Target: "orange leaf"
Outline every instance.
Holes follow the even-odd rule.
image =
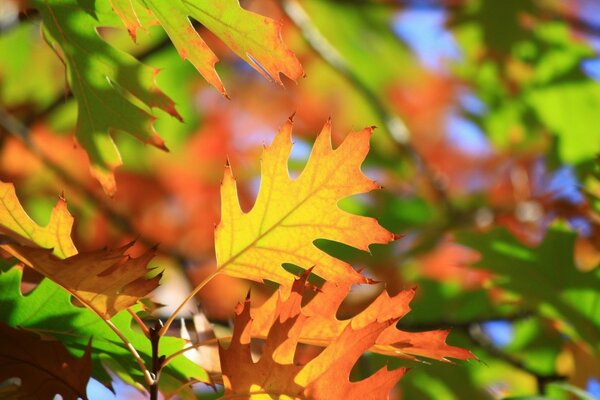
[[[87,348],[83,357],[79,359],[70,355],[60,342],[53,340],[44,340],[34,334],[0,323],[0,383],[12,378],[19,378],[22,382],[16,387],[14,392],[9,392],[9,398],[18,399],[28,399],[53,400],[58,393],[65,400],[74,400],[80,398],[87,399],[86,388],[92,369],[90,347]]]
[[[314,266],[316,274],[329,281],[351,283],[366,282],[366,278],[355,271],[346,263],[330,256],[316,247],[313,242],[320,238],[342,242],[366,251],[371,243],[389,243],[395,236],[380,226],[375,219],[354,215],[341,210],[337,205],[338,201],[350,195],[367,192],[379,187],[375,183],[362,174],[360,167],[369,149],[369,140],[372,128],[349,134],[339,147],[333,151],[331,144],[331,126],[329,121],[316,140],[306,167],[297,179],[290,179],[287,164],[292,145],[291,136],[292,123],[290,119],[281,129],[271,145],[264,150],[261,163],[262,179],[256,203],[248,213],[242,212],[238,201],[236,185],[230,167],[226,168],[221,190],[221,221],[215,231],[215,242],[217,265],[221,272],[234,276],[259,281],[266,279],[290,286],[293,276],[280,267],[284,263],[291,263],[308,268]]]
[[[406,371],[402,368],[391,371],[384,367],[368,378],[357,382],[350,382],[349,377],[351,370],[361,354],[374,344],[380,333],[396,322],[397,319],[378,321],[356,328],[349,325],[329,344],[325,350],[305,365],[298,365],[293,362],[299,333],[307,319],[301,310],[301,301],[308,273],[294,282],[291,293],[285,301],[279,301],[266,340],[263,352],[258,362],[252,362],[250,350],[250,333],[252,329],[252,319],[250,315],[250,302],[248,298],[235,319],[234,331],[230,346],[226,349],[220,346],[221,363],[226,394],[245,396],[252,394],[261,394],[307,398],[345,399],[350,395],[354,398],[386,398],[390,390]]]
[[[298,342],[326,347],[336,340],[346,330],[350,328],[357,330],[373,324],[391,320],[397,321],[410,311],[409,304],[414,295],[414,290],[402,291],[391,298],[385,290],[362,312],[348,320],[337,320],[336,314],[339,307],[350,290],[350,285],[336,285],[327,281],[316,296],[302,308],[302,313],[306,318],[298,335]],[[412,359],[416,356],[420,356],[445,361],[449,358],[465,360],[475,357],[467,350],[445,344],[448,331],[441,330],[422,332],[407,332],[398,330],[394,324],[382,330],[369,348],[365,350],[396,357]],[[276,312],[279,306],[280,299],[287,296],[286,290],[276,293],[260,307],[254,310],[254,321],[251,334],[256,337],[265,337],[269,331],[272,321],[272,317]]]

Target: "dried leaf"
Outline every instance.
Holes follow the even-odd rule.
[[[161,274],[149,279],[145,276],[151,271],[146,268],[148,263],[154,256],[154,250],[147,251],[139,257],[133,258],[124,253],[134,244],[130,243],[115,250],[104,249],[90,252],[80,253],[65,259],[60,259],[54,256],[51,250],[25,246],[14,243],[10,243],[0,246],[5,250],[30,267],[57,283],[76,297],[80,301],[104,318],[109,319],[117,313],[135,304],[140,298],[145,296],[158,287]]]

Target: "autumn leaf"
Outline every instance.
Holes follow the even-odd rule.
[[[73,218],[68,211],[65,200],[61,197],[52,211],[49,222],[44,228],[35,223],[27,214],[21,205],[16,195],[15,189],[13,183],[0,182],[0,234],[10,236],[13,240],[23,242],[23,244],[32,243],[44,248],[53,249],[53,253],[58,257],[63,258],[75,255],[77,251],[71,239],[71,232],[73,224]]]
[[[295,55],[285,44],[281,37],[282,23],[246,10],[241,7],[238,0],[228,0],[216,2],[204,2],[185,0],[162,1],[158,0],[144,0],[144,4],[153,12],[177,49],[183,59],[188,59],[208,82],[226,96],[226,91],[214,67],[218,59],[190,22],[189,16],[199,22],[219,38],[239,56],[247,62],[267,79],[282,84],[280,73],[295,81],[304,74],[302,67]],[[136,21],[132,16],[133,10],[126,0],[112,0],[114,8],[131,34],[137,28]]]
[[[350,291],[351,285],[325,282],[315,297],[302,308],[302,314],[305,319],[296,339],[301,343],[327,347],[348,328],[358,329],[371,324],[388,320],[399,320],[410,311],[409,304],[413,298],[416,290],[405,290],[391,297],[385,290],[364,310],[352,318],[345,320],[338,320],[336,315],[340,306]],[[382,330],[368,350],[389,356],[413,359],[417,356],[446,361],[450,358],[464,360],[474,358],[473,354],[467,350],[446,344],[448,331],[440,330],[421,332],[407,332],[400,330],[394,324]],[[251,333],[253,337],[267,337],[272,322],[272,316],[277,312],[281,299],[287,297],[289,289],[282,288],[253,312],[254,321]]]
[[[260,359],[254,364],[250,351],[250,343],[252,324],[249,298],[237,312],[234,323],[234,331],[228,348],[220,347],[221,363],[226,395],[248,396],[253,394],[257,395],[286,396],[293,398],[325,398],[329,399],[360,398],[377,399],[386,398],[390,390],[405,373],[405,368],[390,371],[385,367],[366,379],[350,383],[349,376],[352,368],[363,352],[375,344],[377,337],[396,322],[397,318],[388,319],[385,315],[379,320],[357,327],[349,325],[317,356],[304,365],[294,364],[298,335],[307,319],[302,311],[301,303],[308,273],[294,282],[288,299],[278,302]]]
[[[14,392],[11,392],[8,398],[23,399],[53,400],[57,394],[61,396],[63,400],[75,400],[79,398],[87,399],[86,388],[92,369],[89,346],[81,359],[71,356],[60,342],[53,340],[45,340],[32,333],[0,323],[0,383],[12,378],[17,378],[21,381]]]
[[[54,281],[71,293],[80,301],[104,318],[109,319],[117,313],[135,304],[139,298],[144,297],[157,287],[162,274],[149,279],[145,277],[151,270],[147,270],[147,264],[154,256],[154,250],[147,251],[136,259],[124,254],[134,243],[130,243],[114,250],[103,249],[96,251],[81,253],[65,259],[60,259],[54,256],[51,250],[25,246],[14,243],[9,243],[0,246],[5,250],[28,266]]]
[[[91,164],[91,172],[101,184],[107,194],[112,195],[117,191],[113,170],[122,164],[121,157],[111,135],[117,131],[127,132],[144,143],[151,144],[161,149],[166,149],[163,141],[154,130],[153,122],[156,117],[150,113],[150,109],[158,108],[178,118],[173,101],[160,91],[155,82],[155,78],[158,70],[144,65],[132,56],[113,47],[102,39],[97,32],[98,27],[110,25],[112,11],[101,9],[109,4],[104,1],[94,2],[94,9],[88,11],[81,8],[78,0],[60,0],[52,2],[37,0],[33,2],[40,12],[44,23],[44,31],[51,45],[60,56],[66,66],[68,83],[78,103],[77,138],[89,156]],[[116,4],[122,4],[122,0],[118,0]]]
[[[369,149],[369,140],[372,128],[349,134],[341,145],[333,151],[331,144],[331,123],[327,123],[316,140],[306,167],[297,179],[290,179],[287,166],[292,144],[291,137],[292,123],[290,119],[281,129],[270,146],[264,149],[261,165],[262,179],[257,199],[251,211],[244,213],[239,206],[235,181],[230,166],[226,168],[221,190],[221,221],[215,231],[215,245],[218,269],[226,274],[258,281],[266,279],[289,286],[294,278],[280,266],[284,263],[290,263],[309,268],[315,265],[314,272],[326,280],[342,283],[359,283],[367,280],[348,264],[330,256],[316,247],[313,243],[316,239],[323,238],[344,243],[366,251],[371,243],[388,243],[394,239],[394,235],[383,228],[374,219],[351,214],[340,209],[336,204],[342,199],[351,195],[371,191],[379,186],[362,174],[360,166]]]
[[[149,271],[147,265],[154,255],[154,250],[149,250],[136,259],[124,254],[133,243],[114,250],[101,250],[77,254],[70,238],[73,219],[69,213],[64,199],[60,199],[53,211],[48,226],[41,227],[31,220],[20,205],[12,184],[0,183],[0,248],[35,270],[57,283],[71,293],[80,301],[105,319],[109,319],[118,312],[136,303],[138,299],[148,294],[158,286],[161,274],[149,279],[145,278]],[[21,242],[38,246],[25,245]],[[56,246],[50,249],[45,247]]]

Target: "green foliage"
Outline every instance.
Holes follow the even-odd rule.
[[[48,279],[44,279],[35,289],[24,295],[20,292],[22,272],[19,268],[14,268],[0,274],[0,321],[39,333],[53,336],[62,342],[71,353],[79,357],[83,355],[91,339],[93,367],[93,377],[108,385],[112,380],[105,367],[107,367],[124,381],[144,387],[145,381],[129,351],[110,328],[89,309],[73,306],[70,294]],[[190,378],[206,382],[210,379],[205,371],[184,356],[179,356],[164,369],[165,383],[169,383],[169,378],[176,378],[176,381],[185,381]],[[132,316],[126,312],[121,312],[112,319],[113,323],[123,332],[146,361],[150,361],[151,353],[150,343],[144,335],[132,327]],[[161,342],[161,351],[170,354],[182,349],[186,344],[184,340],[173,337],[165,337]]]
[[[45,32],[54,48],[60,55],[66,66],[69,85],[78,103],[78,123],[77,138],[89,155],[93,172],[103,185],[109,194],[114,194],[116,187],[111,171],[121,164],[121,158],[110,134],[120,131],[132,134],[142,142],[151,144],[164,149],[164,144],[152,127],[153,119],[150,108],[159,108],[173,115],[178,116],[172,101],[157,88],[155,81],[157,70],[143,65],[132,56],[116,49],[106,42],[97,31],[100,26],[110,26],[115,23],[113,13],[105,7],[109,5],[104,1],[93,2],[89,1],[82,7],[77,0],[63,0],[50,3],[43,1],[35,3],[42,14]]]
[[[600,351],[600,316],[597,312],[597,305],[600,300],[600,270],[596,269],[588,272],[580,271],[575,265],[573,259],[575,233],[559,229],[550,229],[541,245],[534,249],[522,244],[505,230],[499,229],[476,235],[463,232],[459,235],[459,241],[481,253],[482,259],[474,266],[492,271],[497,277],[496,284],[519,295],[527,306],[533,309],[538,308],[543,315],[563,321],[562,328],[567,334],[585,339],[596,351]]]

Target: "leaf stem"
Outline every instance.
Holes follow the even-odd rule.
[[[208,339],[192,345],[185,347],[180,350],[173,353],[165,359],[163,363],[163,367],[167,365],[177,357],[182,354],[188,351],[195,349],[199,347],[206,346],[214,344],[217,344],[219,340],[231,340],[231,336],[227,337],[219,338],[214,338]]]
[[[132,317],[136,322],[138,325],[142,330],[146,337],[150,337],[150,330],[137,314],[130,308],[127,308],[127,310]]]
[[[143,360],[135,348],[131,343],[115,325],[110,320],[102,318],[102,319],[113,331],[123,342],[131,353],[140,367],[141,370],[148,385],[151,386],[155,384],[155,380],[146,366]],[[95,312],[93,307],[89,307]]]
[[[164,324],[162,328],[158,333],[159,337],[165,335],[170,326],[186,304],[207,284],[216,276],[221,273],[219,268],[209,275],[198,285],[192,291],[169,317]]]

